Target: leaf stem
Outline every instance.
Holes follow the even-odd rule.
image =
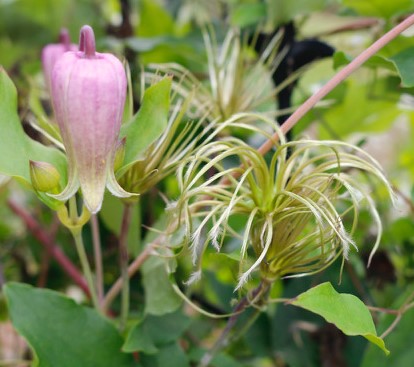
[[[100,233],[99,226],[99,220],[97,215],[91,215],[91,222],[92,236],[94,252],[95,271],[96,277],[96,287],[98,300],[101,308],[103,303],[104,295],[103,272],[103,268],[102,253]]]

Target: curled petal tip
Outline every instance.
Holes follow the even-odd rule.
[[[124,190],[118,183],[116,179],[113,170],[108,173],[107,183],[107,187],[110,192],[115,196],[122,198],[126,198],[134,196],[139,196],[139,194],[135,193],[131,193]]]
[[[79,188],[79,182],[76,174],[69,174],[69,178],[68,182],[66,186],[61,193],[57,194],[52,194],[48,193],[49,196],[52,197],[57,200],[62,201],[66,201],[70,198],[75,195]]]

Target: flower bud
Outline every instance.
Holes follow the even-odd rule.
[[[58,60],[65,52],[72,51],[77,51],[78,48],[77,45],[70,43],[70,37],[67,29],[62,28],[60,32],[59,39],[59,43],[55,44],[50,44],[44,47],[42,51],[41,57],[44,76],[46,83],[48,89],[51,90],[51,79],[52,71],[54,66]]]
[[[61,133],[67,156],[69,169],[67,186],[63,192],[55,197],[60,200],[66,200],[75,194],[80,185],[86,207],[94,214],[100,210],[106,185],[114,195],[121,197],[131,196],[121,188],[115,179],[113,167],[126,95],[127,81],[123,65],[115,56],[105,53],[97,53],[95,49],[95,40],[92,28],[87,25],[81,28],[79,52],[66,52],[56,64],[53,71],[51,84],[52,90],[52,100],[56,118]]]
[[[31,161],[30,159],[30,174],[32,185],[34,189],[40,192],[50,192],[58,189],[59,187],[60,175],[56,168],[51,164],[47,162]]]

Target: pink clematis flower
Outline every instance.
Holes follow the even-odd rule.
[[[66,28],[62,28],[60,32],[59,39],[59,43],[55,44],[50,44],[44,47],[42,51],[41,58],[44,76],[47,86],[50,92],[51,89],[51,79],[52,71],[55,65],[58,60],[65,52],[78,50],[78,45],[70,43],[70,37]]]
[[[95,49],[95,40],[93,31],[90,26],[83,26],[80,33],[80,43],[78,52],[66,52],[58,61],[53,70],[51,84],[53,106],[66,151],[69,169],[67,185],[63,192],[52,196],[63,201],[68,199],[76,193],[80,185],[83,195],[84,203],[91,213],[95,213],[100,210],[106,186],[113,195],[120,197],[127,197],[131,195],[122,189],[115,179],[113,167],[126,95],[127,79],[123,65],[115,56],[105,53],[97,53]]]

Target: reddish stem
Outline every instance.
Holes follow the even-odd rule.
[[[386,45],[414,23],[414,13],[384,35],[365,50],[326,83],[321,89],[306,100],[286,121],[281,127],[282,133],[287,133],[293,126],[323,98],[344,80],[364,63]],[[257,150],[263,155],[271,149],[279,138],[277,132]]]
[[[89,290],[87,284],[82,275],[77,268],[71,261],[62,251],[57,244],[53,241],[49,235],[39,224],[34,217],[32,217],[30,213],[13,201],[9,199],[7,203],[10,209],[23,220],[26,226],[32,234],[48,252],[60,265],[69,277],[89,296]]]
[[[128,275],[130,279],[138,270],[139,270],[141,266],[151,255],[154,249],[164,238],[161,234],[153,243],[149,244],[133,262],[129,266],[128,271]],[[113,301],[122,289],[122,279],[120,276],[112,286],[105,296],[103,307],[104,311],[107,311]]]

